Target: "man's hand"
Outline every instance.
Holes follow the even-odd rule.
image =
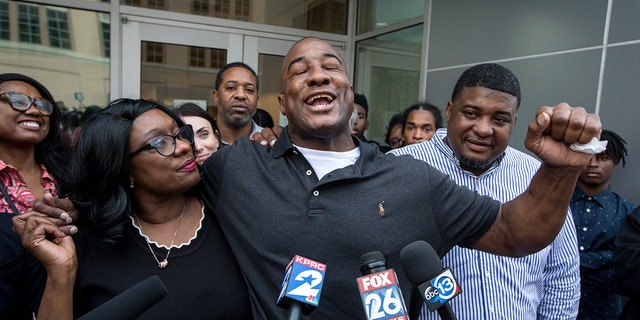
[[[255,133],[249,138],[253,141],[261,144],[265,146],[270,145],[268,146],[273,146],[278,138],[281,134],[284,128],[281,126],[277,125],[272,128],[265,128],[259,133]]]
[[[585,109],[578,107],[573,108],[564,102],[552,107],[544,106],[539,109],[534,120],[530,122],[525,140],[525,146],[537,156],[546,165],[554,167],[565,166],[580,168],[586,165],[593,155],[574,151],[569,146],[573,143],[587,143],[594,137],[599,138],[602,126],[598,114],[587,113]]]

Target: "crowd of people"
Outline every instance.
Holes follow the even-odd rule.
[[[296,243],[309,238],[323,251],[314,259],[327,265],[320,304],[306,319],[365,319],[355,278],[361,275],[358,257],[367,252],[381,251],[389,268],[395,269],[413,320],[439,317],[427,309],[399,264],[401,248],[419,239],[429,242],[457,278],[464,291],[450,303],[458,319],[612,319],[637,317],[640,294],[640,217],[636,205],[611,191],[610,178],[620,162],[625,163],[626,142],[611,130],[603,130],[599,116],[565,103],[541,107],[529,123],[525,145],[534,157],[508,146],[521,103],[519,79],[508,69],[493,63],[473,66],[460,75],[442,115],[439,108],[424,101],[391,118],[383,146],[365,139],[369,103],[363,94],[354,93],[343,58],[329,43],[317,38],[304,38],[291,47],[281,66],[279,106],[289,125],[265,129],[254,120],[258,102],[258,77],[251,67],[236,61],[220,69],[212,93],[219,114],[214,118],[197,105],[187,104],[173,109],[144,99],[118,99],[84,118],[70,143],[65,143],[60,128],[61,114],[51,93],[38,81],[22,74],[0,74],[0,153],[2,264],[0,312],[14,319],[72,319],[84,315],[150,276],[158,275],[168,290],[167,296],[140,315],[139,319],[285,319],[289,311],[276,305],[285,268],[293,256],[306,254]],[[574,145],[591,143],[593,138],[609,141],[604,151],[576,152]],[[624,306],[622,296],[632,297]]]

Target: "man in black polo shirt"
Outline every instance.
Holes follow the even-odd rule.
[[[423,162],[407,156],[383,155],[371,144],[361,143],[351,136],[349,121],[353,112],[353,91],[342,57],[331,45],[317,38],[305,38],[294,45],[284,59],[281,71],[280,111],[287,116],[289,124],[271,148],[239,138],[231,148],[224,148],[206,161],[203,167],[203,201],[215,211],[252,291],[254,316],[261,319],[283,319],[288,312],[276,306],[284,268],[294,255],[306,255],[292,250],[302,238],[312,237],[326,253],[317,260],[328,265],[319,306],[309,317],[319,319],[351,319],[364,317],[355,279],[360,273],[358,259],[363,253],[378,250],[386,256],[388,267],[396,269],[402,290],[409,293],[410,284],[399,265],[399,252],[406,245],[417,240],[427,240],[441,256],[455,245],[516,257],[536,252],[553,241],[565,220],[568,204],[578,175],[592,155],[571,151],[568,145],[576,142],[585,143],[598,136],[601,128],[598,116],[564,104],[539,109],[535,120],[530,123],[525,145],[542,160],[543,164],[524,193],[513,200],[503,204],[459,186],[442,173]]]

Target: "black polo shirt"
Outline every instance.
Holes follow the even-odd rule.
[[[495,219],[499,210],[499,202],[477,194],[464,187],[459,186],[439,171],[423,162],[408,156],[385,155],[373,144],[355,142],[361,150],[361,155],[356,164],[332,171],[319,182],[311,166],[292,144],[285,130],[273,147],[266,147],[242,138],[211,156],[202,166],[203,200],[215,213],[246,278],[251,292],[255,319],[286,319],[288,310],[277,307],[276,302],[286,266],[294,255],[305,256],[305,252],[295,252],[296,243],[308,237],[316,239],[323,252],[322,257],[309,257],[327,265],[319,306],[308,318],[313,319],[357,319],[365,316],[355,279],[361,275],[358,257],[370,251],[382,251],[389,267],[395,270],[406,299],[410,291],[410,284],[399,265],[399,252],[406,245],[417,240],[427,240],[441,256],[455,245],[471,246],[487,231]]]

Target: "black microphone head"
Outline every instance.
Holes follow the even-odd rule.
[[[94,309],[81,317],[77,320],[109,320],[134,319],[152,307],[167,295],[167,290],[158,275],[154,275],[133,286]]]
[[[441,260],[431,245],[425,241],[421,240],[409,244],[402,249],[400,253],[400,263],[408,279],[414,284],[421,284],[437,276],[443,270]]]
[[[364,254],[360,257],[359,261],[360,269],[363,275],[367,275],[386,270],[387,268],[386,261],[384,255],[379,251],[373,251]]]

